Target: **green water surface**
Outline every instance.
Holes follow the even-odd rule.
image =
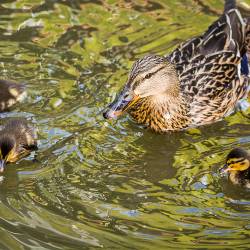
[[[223,12],[223,0],[149,0],[125,1],[105,0],[0,0],[0,66],[1,78],[27,83],[28,98],[10,112],[1,114],[1,125],[8,117],[25,117],[39,128],[39,148],[34,162],[34,154],[8,166],[0,181],[0,249],[18,250],[25,249],[160,249],[250,249],[250,192],[233,186],[224,178],[219,175],[218,170],[224,163],[225,156],[233,148],[240,145],[250,149],[250,120],[238,112],[218,123],[208,126],[177,133],[158,135],[139,127],[127,115],[116,121],[105,121],[102,117],[102,111],[124,84],[130,67],[136,59],[148,53],[165,54],[173,49],[181,42],[201,33]]]

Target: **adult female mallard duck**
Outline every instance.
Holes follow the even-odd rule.
[[[232,183],[243,186],[249,188],[250,188],[250,153],[245,150],[241,148],[236,148],[231,151],[228,155],[226,160],[226,164],[222,170],[224,172],[229,172],[229,178]]]
[[[7,163],[15,162],[21,158],[29,154],[33,150],[37,150],[37,140],[36,142],[37,136],[35,130],[23,119],[14,119],[9,121],[8,121],[0,132],[0,172],[4,172],[4,168]]]
[[[191,39],[180,46],[167,56],[148,55],[135,62],[130,72],[127,83],[114,102],[110,104],[108,108],[103,114],[106,119],[116,118],[126,111],[140,124],[144,125],[158,132],[177,131],[185,128],[208,124],[215,122],[232,112],[238,101],[246,95],[248,84],[248,77],[249,71],[246,53],[248,48],[246,43],[250,40],[250,21],[248,26],[241,16],[240,12],[235,8],[235,1],[226,0],[224,14],[214,23],[209,28],[204,34],[196,38]]]
[[[10,81],[4,80],[0,80],[0,112],[2,112],[6,110],[15,104],[20,101],[24,98],[26,94],[25,87],[24,85],[20,84]]]

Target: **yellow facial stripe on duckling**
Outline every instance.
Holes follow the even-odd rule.
[[[244,160],[243,156],[242,158],[232,158],[228,159],[227,163],[228,165],[232,163],[235,163],[240,162]]]
[[[15,150],[15,146],[7,155],[5,158],[5,161],[8,162],[16,162],[18,159],[18,155]]]
[[[239,161],[239,158],[237,162],[233,161],[232,160],[230,164],[226,163],[228,164],[228,169],[227,167],[226,171],[243,171],[249,168],[250,167],[250,163],[248,159],[245,159],[241,161]]]

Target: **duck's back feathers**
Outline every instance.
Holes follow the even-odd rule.
[[[0,112],[2,112],[9,108],[16,103],[20,101],[24,98],[26,94],[25,87],[23,84],[18,84],[14,82],[5,80],[0,80]]]
[[[234,0],[225,0],[224,11],[225,12],[226,12],[232,9],[236,8],[236,1]]]
[[[201,65],[193,68],[194,70],[195,79],[189,80],[187,76],[188,72],[183,72],[182,77],[183,89],[184,93],[196,93],[192,97],[190,113],[194,124],[199,125],[213,122],[224,116],[229,114],[234,108],[236,103],[246,94],[248,83],[248,77],[241,74],[239,70],[241,58],[230,52],[223,52],[225,53],[216,54],[206,57],[200,61]]]
[[[21,145],[24,148],[28,150],[32,150],[37,148],[37,134],[35,129],[28,124],[26,120],[22,119],[14,119],[7,122],[0,134],[4,135],[8,134],[14,137],[17,145]]]
[[[233,9],[228,12],[223,14],[217,21],[213,23],[203,35],[192,39],[182,44],[169,55],[167,56],[168,60],[176,66],[178,74],[184,70],[185,72],[186,67],[190,68],[193,60],[197,56],[208,56],[217,52],[221,53],[228,51],[232,52],[235,56],[239,56],[239,51],[241,51],[245,44],[245,38],[246,32],[245,27],[246,25],[239,12],[237,9]]]
[[[241,75],[241,61],[244,56],[246,51],[245,46],[246,36],[245,23],[237,9],[231,9],[225,13],[213,24],[209,28],[202,36],[193,39],[183,44],[168,56],[168,60],[176,66],[176,70],[179,77],[180,86],[183,94],[189,99],[191,104],[190,115],[193,121],[192,125],[199,125],[213,122],[226,115],[232,111],[236,104],[246,93],[248,82],[248,63],[244,69],[245,75]]]

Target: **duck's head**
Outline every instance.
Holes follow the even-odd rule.
[[[233,149],[228,155],[226,159],[226,163],[224,167],[223,168],[223,172],[239,171],[243,171],[247,170],[250,166],[249,157],[249,155],[247,151],[241,148],[235,148],[237,149]]]
[[[5,167],[8,162],[14,162],[16,158],[16,144],[14,138],[10,136],[6,135],[2,135],[0,138],[0,172],[3,172]]]
[[[164,57],[155,55],[148,55],[135,62],[131,70],[126,84],[121,92],[114,101],[114,102],[109,105],[107,109],[103,114],[104,118],[108,119],[117,118],[126,111],[129,111],[132,107],[136,105],[138,101],[144,98],[168,95],[174,97],[179,94],[179,85],[177,84],[178,80],[174,66]]]

